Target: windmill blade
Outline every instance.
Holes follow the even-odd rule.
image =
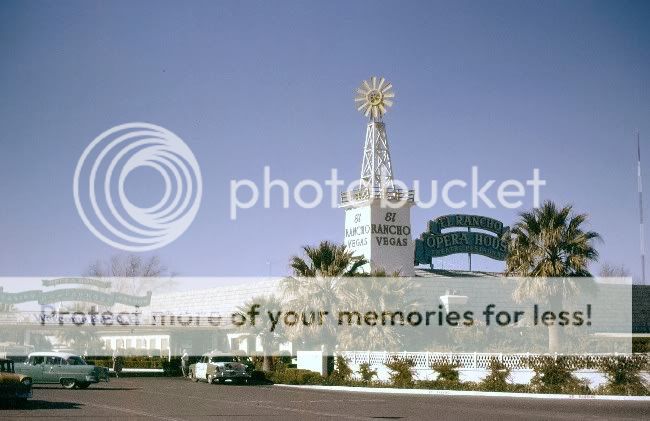
[[[383,77],[376,76],[372,76],[367,79],[362,81],[361,85],[356,90],[356,94],[354,98],[356,109],[365,116],[377,121],[384,115],[393,104],[394,92],[392,91],[393,85]]]

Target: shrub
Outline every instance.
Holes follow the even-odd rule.
[[[601,393],[620,395],[650,395],[650,391],[641,378],[640,371],[646,369],[648,365],[648,361],[646,355],[630,355],[626,356],[614,356],[602,358],[593,364],[593,366],[604,373],[608,381],[606,385],[600,387],[597,392]]]
[[[428,381],[422,382],[422,387],[427,388],[440,389],[463,390],[467,389],[471,385],[461,383],[458,370],[461,366],[455,361],[450,362],[438,362],[431,364],[430,368],[439,374],[435,381]]]
[[[411,387],[414,385],[412,368],[415,365],[413,361],[409,359],[402,359],[394,358],[385,364],[387,368],[391,371],[390,376],[391,384],[396,387],[403,388]]]
[[[359,372],[362,382],[366,384],[371,382],[373,378],[377,376],[377,371],[372,369],[371,368],[369,363],[362,363],[359,367]]]
[[[348,361],[345,357],[341,356],[336,356],[336,367],[330,376],[335,380],[344,382],[349,380],[353,372],[353,371],[349,366]]]
[[[577,379],[572,373],[573,371],[587,366],[586,360],[578,357],[562,356],[547,356],[528,357],[523,361],[529,368],[533,369],[535,373],[530,383],[530,386],[533,392],[544,393],[555,393],[586,394],[590,392],[586,381]]]
[[[492,358],[488,366],[489,372],[487,376],[481,381],[479,386],[481,390],[488,391],[506,392],[512,390],[511,386],[508,382],[511,370],[496,358]]]
[[[320,374],[309,370],[293,368],[281,369],[270,374],[270,380],[275,383],[297,385],[314,385],[323,383],[324,379]]]
[[[460,366],[456,361],[452,362],[438,362],[431,365],[432,370],[436,371],[438,374],[438,378],[437,380],[449,382],[460,382],[458,368],[459,370]]]

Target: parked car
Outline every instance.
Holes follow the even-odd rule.
[[[211,384],[228,380],[235,382],[248,382],[251,377],[246,365],[239,362],[236,356],[213,351],[209,353],[204,354],[199,362],[190,365],[189,370],[189,376],[193,381],[204,380]]]
[[[8,359],[0,358],[0,400],[3,402],[12,401],[23,402],[32,396],[32,379],[28,376],[15,373],[14,366],[14,362]]]
[[[29,354],[26,363],[15,365],[15,372],[30,376],[34,384],[60,384],[64,387],[70,389],[76,388],[83,389],[87,388],[93,383],[97,383],[101,381],[109,382],[109,373],[107,368],[87,364],[82,357],[74,354],[62,352],[34,352]]]

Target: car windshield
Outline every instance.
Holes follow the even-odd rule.
[[[232,356],[213,356],[212,358],[211,356],[210,362],[215,363],[234,362],[236,362],[236,358]]]
[[[13,364],[9,361],[3,361],[1,362],[0,363],[0,372],[11,373],[15,372],[14,371],[13,368]]]
[[[87,365],[87,364],[81,357],[75,356],[70,356],[66,361],[68,365]]]

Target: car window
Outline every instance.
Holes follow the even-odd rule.
[[[61,363],[62,359],[60,357],[52,356],[48,356],[47,358],[46,356],[45,364],[48,365],[61,365]]]
[[[44,364],[45,360],[45,357],[43,356],[31,356],[29,360],[30,365],[39,365]]]
[[[87,364],[81,357],[75,356],[71,356],[66,360],[67,364],[72,365],[87,365]]]
[[[0,372],[5,372],[9,373],[13,372],[13,370],[10,362],[8,361],[4,361],[0,363]]]
[[[236,358],[232,356],[216,356],[211,358],[211,362],[214,363],[215,363],[236,362]]]

